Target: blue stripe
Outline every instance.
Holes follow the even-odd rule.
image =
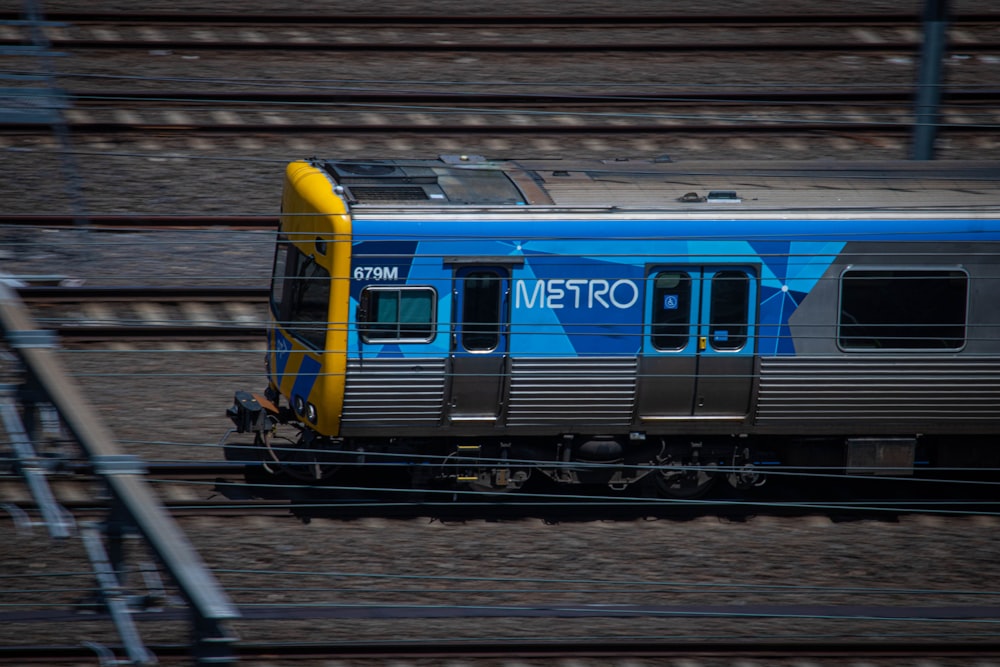
[[[304,356],[295,380],[292,390],[292,396],[301,395],[303,399],[308,400],[321,368],[320,362],[308,356]]]
[[[599,250],[610,241],[621,240],[664,241],[677,240],[806,241],[982,241],[1000,240],[1000,219],[795,219],[789,220],[719,219],[614,220],[610,214],[608,219],[584,220],[556,220],[522,217],[488,222],[452,219],[418,223],[392,220],[355,220],[354,233],[356,241],[385,239],[423,241],[436,240],[459,244],[464,240],[532,240],[551,239],[555,242],[578,242],[591,245],[593,250]]]

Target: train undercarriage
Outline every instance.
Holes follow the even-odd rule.
[[[383,470],[404,471],[412,488],[464,489],[495,493],[517,492],[532,480],[542,479],[559,487],[586,489],[602,488],[616,491],[651,490],[665,498],[693,499],[708,495],[720,481],[741,492],[761,487],[778,470],[786,479],[796,474],[819,478],[847,475],[853,477],[910,477],[927,468],[936,472],[1000,469],[1000,449],[993,436],[841,435],[760,437],[741,435],[720,435],[692,437],[650,435],[636,432],[625,434],[563,434],[555,436],[505,437],[446,437],[338,438],[324,437],[295,420],[293,411],[247,392],[237,392],[233,406],[226,412],[235,425],[223,440],[227,459],[244,463],[295,483],[323,484],[340,472]],[[253,434],[253,444],[241,445],[226,442],[230,433]]]
[[[654,437],[643,434],[568,434],[511,438],[331,438],[320,435],[297,422],[290,410],[277,408],[273,402],[246,392],[238,392],[228,414],[234,425],[224,440],[227,459],[261,467],[269,473],[302,483],[322,483],[342,470],[391,466],[405,469],[414,488],[439,487],[461,488],[491,492],[519,491],[533,478],[540,477],[562,487],[602,487],[616,491],[651,487],[661,496],[672,498],[696,498],[705,495],[723,479],[739,491],[760,487],[766,482],[766,469],[775,463],[773,453],[757,450],[746,438],[725,436],[698,439]],[[254,435],[253,445],[237,445],[225,441],[232,432]]]

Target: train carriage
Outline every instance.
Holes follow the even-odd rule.
[[[738,486],[759,484],[769,466],[823,466],[851,472],[909,474],[921,466],[993,465],[1000,418],[1000,166],[993,163],[813,164],[682,165],[655,161],[488,160],[467,156],[443,156],[437,160],[301,161],[288,166],[272,285],[267,390],[261,396],[240,392],[230,413],[240,432],[254,432],[260,456],[270,467],[307,463],[308,476],[377,455],[410,468],[419,482],[468,483],[491,489],[517,489],[535,472],[558,482],[608,484],[618,489],[651,478],[668,495],[692,495],[723,475]],[[272,446],[270,437],[280,424],[299,429],[297,445],[286,450]]]

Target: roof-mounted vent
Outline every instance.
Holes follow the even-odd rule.
[[[380,203],[384,204],[424,202],[436,197],[432,194],[428,194],[423,186],[378,186],[364,185],[350,187],[349,191],[354,201],[361,204],[373,204]],[[437,195],[437,199],[443,199],[443,195]]]
[[[352,176],[387,176],[399,170],[394,165],[377,162],[351,163],[342,162],[331,165],[336,173]]]
[[[439,156],[440,160],[446,164],[482,164],[487,161],[484,156],[472,154],[460,154],[456,155],[448,154],[443,154]]]
[[[426,166],[382,160],[352,162],[348,161],[326,162],[324,167],[338,182],[346,186],[361,184],[377,184],[383,186],[388,186],[394,184],[436,184],[437,176],[433,170]]]
[[[736,191],[730,190],[714,190],[709,192],[706,198],[706,203],[741,203],[742,199],[738,195]]]

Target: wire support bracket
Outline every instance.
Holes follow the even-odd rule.
[[[37,455],[23,423],[15,402],[6,391],[0,394],[0,418],[9,437],[12,448],[17,459],[20,473],[24,478],[36,505],[41,513],[43,522],[52,538],[61,539],[70,537],[75,529],[75,522],[70,513],[57,502],[47,479],[46,469]]]
[[[89,525],[80,530],[83,541],[100,589],[100,599],[110,615],[128,656],[129,662],[123,664],[144,665],[154,665],[158,662],[155,656],[144,645],[134,622],[128,596],[124,590],[104,546],[100,529],[93,525]]]

